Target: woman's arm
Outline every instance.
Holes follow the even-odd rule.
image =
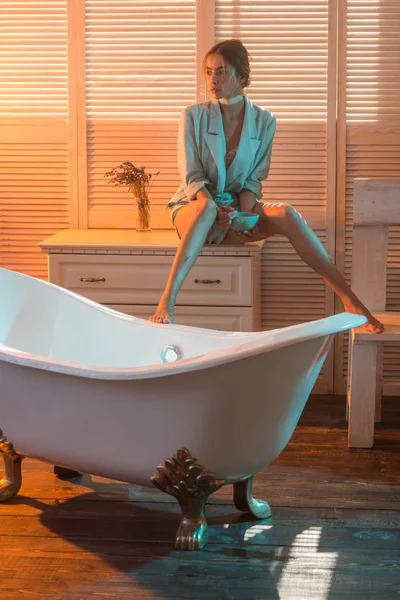
[[[182,110],[178,130],[178,166],[186,196],[189,201],[194,200],[197,196],[198,192],[204,189],[206,185],[211,183],[204,172],[203,166],[200,159],[198,146],[196,140],[196,136],[194,122],[194,118],[189,108]],[[205,193],[209,194],[207,189]]]
[[[260,133],[261,142],[255,157],[254,164],[251,170],[243,184],[243,188],[239,194],[240,209],[244,212],[252,212],[257,200],[262,199],[262,181],[268,179],[271,159],[273,142],[276,129],[276,120],[274,116],[270,115],[265,127]]]

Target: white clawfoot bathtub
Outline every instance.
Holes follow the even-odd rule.
[[[204,505],[209,494],[225,484],[233,483],[235,505],[242,510],[249,510],[261,518],[270,515],[268,503],[252,499],[251,488],[252,476],[273,461],[288,443],[326,356],[334,334],[364,324],[365,317],[344,313],[317,321],[267,332],[231,333],[174,325],[159,325],[119,313],[51,284],[8,270],[0,269],[0,447],[4,459],[6,474],[0,485],[0,500],[7,500],[17,493],[21,484],[21,460],[27,456],[86,472],[141,485],[154,485],[176,497],[181,504],[183,515],[175,543],[181,549],[197,549],[206,543]],[[163,363],[162,358],[178,361]]]

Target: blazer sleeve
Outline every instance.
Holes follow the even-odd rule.
[[[272,114],[268,120],[266,128],[261,134],[261,142],[258,150],[256,154],[254,163],[249,174],[246,179],[242,187],[244,189],[248,189],[256,194],[257,199],[261,199],[263,195],[261,181],[267,179],[269,173],[272,151],[273,142],[276,129],[276,119]]]
[[[181,114],[178,132],[178,165],[183,187],[188,200],[193,200],[200,189],[210,182],[205,175],[199,155],[198,145],[196,139],[193,116],[188,109],[184,109]]]

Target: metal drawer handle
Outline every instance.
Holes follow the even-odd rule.
[[[81,277],[80,280],[81,282],[90,283],[104,282],[107,280],[104,278],[89,278]]]
[[[218,284],[222,282],[221,281],[220,279],[215,280],[203,279],[205,280],[195,279],[194,282],[195,283],[209,284],[216,283]]]

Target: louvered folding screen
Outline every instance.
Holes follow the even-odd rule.
[[[347,58],[346,95],[347,129],[345,221],[345,273],[349,283],[351,279],[351,265],[353,214],[353,186],[355,177],[400,178],[400,43],[399,39],[400,17],[400,3],[396,0],[347,0]],[[388,255],[387,310],[400,311],[400,228],[391,228]],[[398,344],[385,344],[384,367],[384,394],[400,394],[400,348]],[[337,387],[337,393],[343,393],[346,388],[348,343],[346,335],[343,346],[343,370],[337,369],[338,377],[342,378]]]
[[[145,166],[147,172],[160,171],[160,175],[155,179],[150,192],[153,227],[171,227],[169,211],[165,211],[166,203],[173,195],[180,182],[176,157],[177,129],[180,111],[186,106],[196,102],[196,1],[190,0],[164,2],[159,0],[123,1],[86,0],[86,39],[89,193],[89,227],[110,227],[123,228],[135,226],[134,198],[125,188],[109,186],[104,173],[128,159],[137,166]]]
[[[299,210],[325,244],[327,234],[326,219],[327,197],[327,98],[328,0],[283,1],[279,0],[216,0],[216,41],[232,38],[241,38],[252,58],[252,84],[246,91],[251,101],[271,111],[277,117],[277,130],[273,149],[270,175],[264,186],[264,201],[290,203]],[[264,328],[274,328],[325,317],[329,312],[328,305],[332,306],[332,295],[323,282],[296,254],[287,240],[282,237],[272,237],[265,245],[262,257],[262,324]],[[332,365],[328,362],[319,381],[319,391],[329,391],[332,386]]]
[[[41,253],[38,244],[42,239],[69,225],[68,176],[67,87],[67,25],[65,0],[48,0],[41,2],[28,0],[0,3],[0,237],[0,266],[21,271],[39,277],[47,278],[47,257]]]

